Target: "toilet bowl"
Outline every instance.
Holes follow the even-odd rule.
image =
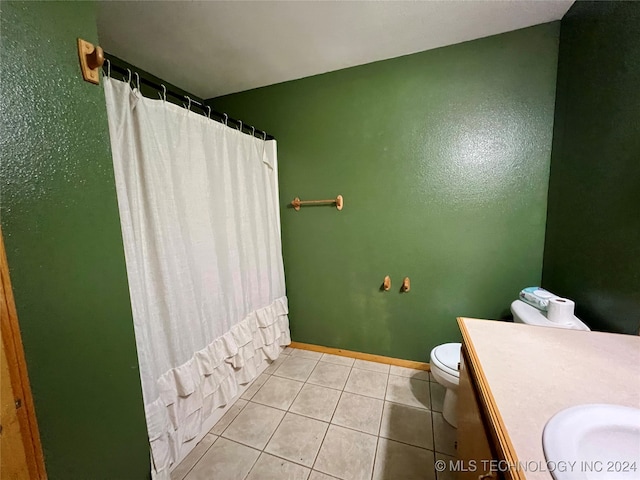
[[[457,391],[459,383],[459,366],[461,350],[461,343],[447,343],[434,347],[430,354],[430,362],[431,372],[436,381],[446,389],[442,414],[446,422],[457,428],[457,416],[456,412],[457,396]]]

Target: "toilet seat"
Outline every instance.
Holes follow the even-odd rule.
[[[431,354],[431,362],[443,372],[459,379],[460,372],[459,374],[458,365],[460,361],[461,343],[446,343],[438,346],[434,348]]]

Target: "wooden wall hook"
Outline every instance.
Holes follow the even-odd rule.
[[[402,290],[403,292],[407,292],[410,291],[410,281],[409,277],[405,277],[403,280],[402,286]]]
[[[102,66],[104,62],[104,51],[100,46],[96,46],[80,38],[77,39],[78,47],[78,52],[82,75],[84,80],[95,84],[99,84],[99,70]]]
[[[391,279],[389,275],[386,275],[383,282],[383,290],[388,291],[390,290],[391,286]]]

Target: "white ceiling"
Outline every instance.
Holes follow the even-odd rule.
[[[422,51],[561,19],[575,0],[514,0],[506,1],[484,0],[403,1],[228,1],[100,2],[98,27],[101,46],[108,52],[200,97],[209,98]]]

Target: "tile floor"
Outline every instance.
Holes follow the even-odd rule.
[[[444,421],[441,413],[444,391],[426,372],[302,350],[286,348],[281,356],[260,375],[189,455],[172,473],[172,480],[408,480],[450,480],[454,476],[449,472],[436,472],[433,465],[436,460],[452,460],[455,455],[455,430]]]

